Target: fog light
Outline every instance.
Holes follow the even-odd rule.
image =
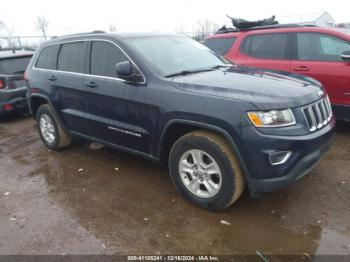
[[[5,104],[3,107],[4,110],[7,111],[13,110],[13,106],[10,104]]]
[[[269,154],[269,158],[271,165],[279,165],[283,164],[289,159],[292,154],[292,152],[290,151],[277,151]]]

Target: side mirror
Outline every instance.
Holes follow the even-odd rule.
[[[341,58],[345,61],[350,61],[350,51],[344,51],[341,56]]]
[[[137,82],[141,82],[142,81],[142,77],[140,75],[134,68],[129,61],[122,61],[124,62],[117,63],[116,66],[116,74],[117,74],[119,78],[129,81]]]

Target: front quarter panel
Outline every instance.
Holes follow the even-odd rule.
[[[256,110],[256,107],[247,102],[219,97],[189,92],[173,87],[170,81],[159,81],[148,88],[147,97],[147,103],[154,106],[149,107],[153,112],[149,114],[150,130],[157,130],[153,134],[151,141],[151,153],[159,158],[159,154],[161,145],[162,135],[171,122],[181,122],[201,127],[213,127],[214,131],[218,131],[223,135],[228,134],[236,146],[241,143],[241,134],[243,126],[250,125],[245,112],[251,110]]]

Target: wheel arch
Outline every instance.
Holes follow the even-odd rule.
[[[61,125],[63,129],[67,132],[68,132],[68,130],[65,125],[64,123],[57,113],[55,109],[55,108],[50,101],[51,100],[44,95],[42,94],[34,94],[32,95],[31,95],[29,103],[30,110],[32,114],[34,119],[36,120],[36,116],[38,108],[42,105],[44,104],[48,104],[55,115],[55,116]]]
[[[189,120],[173,119],[168,122],[165,126],[162,133],[160,138],[160,142],[158,151],[159,161],[163,164],[167,163],[168,157],[172,146],[176,141],[180,137],[185,134],[197,130],[206,130],[214,132],[222,136],[229,145],[231,149],[237,157],[238,160],[243,173],[246,178],[250,177],[248,170],[238,148],[237,144],[234,140],[226,130],[220,127],[206,123]]]

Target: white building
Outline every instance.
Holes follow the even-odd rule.
[[[335,21],[332,17],[328,12],[318,12],[316,13],[312,13],[298,14],[294,15],[277,17],[277,21],[281,24],[288,24],[292,23],[304,25],[313,25],[323,27],[334,27],[335,25]]]

